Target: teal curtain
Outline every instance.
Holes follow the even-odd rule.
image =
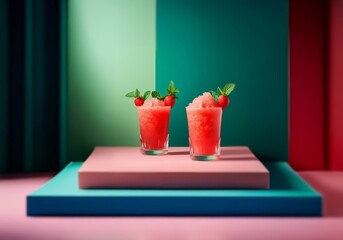
[[[65,165],[66,127],[66,18],[66,2],[58,0],[29,0],[25,1],[13,0],[0,0],[0,115],[0,172],[11,172],[50,171],[57,170]]]

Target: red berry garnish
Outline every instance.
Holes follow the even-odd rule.
[[[222,107],[223,110],[229,105],[230,101],[228,97],[229,96],[221,95],[218,97],[218,104],[221,108]]]
[[[230,103],[230,99],[228,97],[231,92],[235,89],[235,84],[233,83],[227,83],[222,89],[218,87],[217,90],[217,92],[213,91],[210,91],[210,93],[215,101],[217,101],[218,105],[224,110],[229,104]]]
[[[139,97],[135,99],[134,102],[136,106],[141,106],[145,103],[144,102],[143,98]]]
[[[145,103],[144,102],[149,96],[151,92],[150,91],[146,91],[143,95],[141,95],[139,90],[137,89],[133,91],[126,94],[125,96],[131,98],[135,98],[134,103],[137,106],[141,106]]]
[[[167,96],[164,98],[164,102],[166,106],[168,106],[173,107],[175,104],[175,98],[172,96]]]
[[[179,91],[175,86],[173,81],[171,81],[168,86],[167,91],[167,95],[165,96],[161,95],[159,92],[155,91],[147,91],[143,94],[142,95],[138,89],[136,89],[126,94],[125,96],[131,98],[135,98],[134,103],[137,106],[142,106],[147,99],[150,95],[150,93],[153,98],[156,98],[161,101],[164,101],[164,104],[167,106],[173,107],[175,103],[175,101],[178,97],[175,95],[180,92]]]

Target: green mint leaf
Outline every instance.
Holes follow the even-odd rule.
[[[179,89],[175,88],[175,85],[173,81],[172,80],[169,84],[168,88],[167,89],[167,94],[168,96],[172,96],[177,99],[176,96],[176,94],[180,92]]]
[[[132,98],[136,97],[136,91],[133,91],[128,93],[124,96]]]
[[[223,89],[224,95],[227,96],[234,90],[236,85],[232,83],[228,83],[230,84],[226,84]]]
[[[150,95],[150,91],[146,91],[143,96],[143,100],[145,101],[149,96]]]
[[[163,101],[165,97],[164,97],[159,93],[156,91],[154,91],[151,93],[152,97],[159,99],[157,100],[162,100]]]
[[[223,91],[218,87],[217,89],[218,95],[224,95]]]
[[[140,92],[137,88],[135,92],[137,98],[138,97],[140,96]]]
[[[230,84],[229,83],[225,85],[222,89],[223,93],[225,93],[229,87]]]
[[[175,90],[174,82],[172,80],[169,84],[167,91],[169,91],[170,89],[171,92]]]
[[[214,91],[211,90],[210,93],[216,102],[217,100],[218,102],[218,94]]]
[[[152,95],[153,98],[156,98],[160,96],[160,94],[156,91],[152,91],[151,95]]]

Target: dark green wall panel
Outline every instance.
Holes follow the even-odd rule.
[[[8,117],[9,111],[8,106],[9,102],[8,99],[8,95],[9,85],[7,80],[9,75],[8,70],[9,66],[8,61],[8,49],[9,45],[8,40],[9,36],[8,35],[8,12],[9,8],[7,0],[0,0],[0,173],[6,169],[7,163],[6,161],[8,157]]]
[[[59,0],[44,1],[40,0],[0,0],[0,172],[43,171],[58,170],[59,146],[59,133],[58,129],[59,123],[59,34]]]
[[[231,98],[231,104],[223,114],[222,137],[222,145],[248,145],[263,160],[288,160],[288,0],[265,0],[261,1],[249,0],[218,0],[210,1],[188,0],[157,0],[157,29],[156,86],[158,91],[164,91],[169,81],[173,80],[181,91],[180,98],[172,112],[170,131],[170,145],[188,145],[188,134],[185,107],[192,99],[203,92],[223,85],[227,82],[235,82],[237,87]]]
[[[59,128],[60,134],[60,145],[59,143],[60,162],[59,160],[60,167],[64,167],[68,162],[68,0],[60,0],[60,33],[61,31],[60,38],[60,114],[59,118],[60,122]]]

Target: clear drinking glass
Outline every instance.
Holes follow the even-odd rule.
[[[222,107],[204,108],[196,108],[186,107],[187,118],[188,122],[189,137],[190,151],[190,155],[193,160],[212,160],[219,159],[220,155],[220,135],[221,129],[222,111]]]
[[[168,151],[169,134],[168,133],[170,114],[171,107],[167,106],[157,106],[149,107],[141,106],[137,108],[138,112],[140,129],[140,133],[141,151],[143,154],[154,155],[166,154]]]

